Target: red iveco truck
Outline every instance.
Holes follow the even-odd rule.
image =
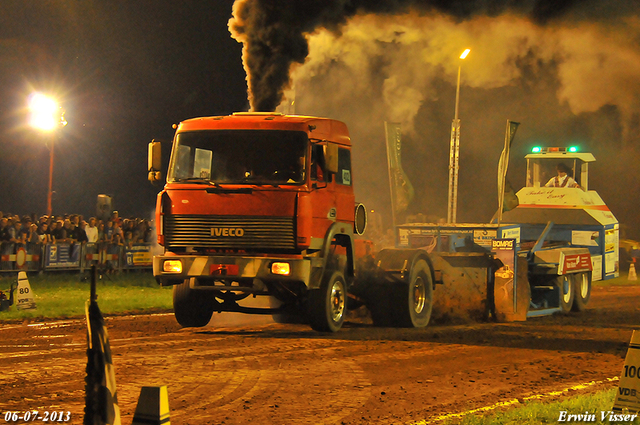
[[[337,331],[343,323],[347,308],[367,302],[377,322],[402,326],[426,326],[430,319],[434,274],[428,254],[418,249],[387,250],[378,256],[376,267],[372,267],[371,243],[355,240],[366,228],[366,208],[355,201],[351,160],[351,144],[346,124],[332,119],[265,113],[236,113],[232,115],[185,120],[177,126],[165,188],[158,194],[156,217],[158,241],[165,249],[164,254],[154,257],[153,272],[161,285],[173,285],[174,308],[176,320],[184,327],[206,326],[215,312],[239,312],[271,315],[286,320],[296,315],[305,316],[313,328],[320,331]],[[160,180],[160,145],[153,141],[149,148],[149,180]],[[269,296],[272,308],[243,307],[242,300],[251,296]],[[391,298],[386,288],[395,287]],[[394,304],[389,315],[390,302]]]
[[[157,197],[156,224],[159,242],[165,252],[153,258],[153,272],[160,285],[173,285],[174,317],[184,327],[207,326],[215,311],[273,315],[276,320],[290,321],[302,316],[318,331],[336,331],[342,326],[347,309],[366,305],[376,326],[423,327],[429,323],[432,312],[445,317],[462,310],[500,321],[523,320],[532,316],[584,309],[590,297],[591,280],[617,277],[618,222],[594,191],[588,190],[587,167],[593,156],[569,151],[534,154],[528,161],[527,187],[519,192],[520,206],[506,215],[502,223],[458,224],[409,223],[396,227],[396,248],[374,252],[373,244],[362,238],[367,220],[365,207],[354,199],[350,136],[344,123],[332,119],[271,113],[237,113],[230,116],[203,117],[184,121],[177,126],[165,187]],[[544,188],[542,167],[560,161],[571,161],[579,172],[581,188]],[[160,143],[149,144],[149,180],[161,181]],[[269,297],[265,307],[248,306],[247,297]],[[433,296],[436,283],[439,287],[437,300]]]

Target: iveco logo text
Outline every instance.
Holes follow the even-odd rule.
[[[220,237],[218,236],[229,237],[242,237],[244,234],[244,229],[240,228],[213,227],[215,228],[211,228],[211,236]]]

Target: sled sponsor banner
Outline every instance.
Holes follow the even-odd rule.
[[[520,243],[520,225],[513,227],[501,227],[499,237],[502,239],[515,239],[518,244]]]
[[[573,230],[571,234],[572,239],[571,244],[577,246],[598,246],[599,236],[599,231],[577,231]]]
[[[602,255],[596,255],[598,256],[593,256],[591,257],[592,267],[592,281],[596,281],[601,280],[603,279],[602,270],[603,263],[603,259]]]
[[[589,253],[577,254],[565,254],[563,251],[560,255],[559,274],[563,274],[581,271],[591,271],[592,269],[591,257]]]
[[[605,252],[616,252],[619,245],[618,235],[618,231],[615,229],[609,229],[605,231]]]
[[[474,239],[474,243],[481,246],[488,247],[492,247],[492,241],[496,238],[497,234],[497,230],[491,229],[474,229],[473,231]]]
[[[494,272],[494,302],[496,318],[499,322],[509,321],[515,313],[517,308],[514,287],[514,278],[516,271],[515,263],[516,243],[516,239],[494,239],[491,244],[492,251],[496,259],[502,261],[502,267]]]

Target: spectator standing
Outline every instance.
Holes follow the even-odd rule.
[[[85,229],[87,223],[83,220],[81,220],[79,226],[75,228],[74,236],[77,236],[73,239],[80,243],[84,243],[88,242],[88,238]]]
[[[111,243],[113,239],[113,230],[114,222],[112,221],[107,221],[106,226],[104,239],[106,243]]]
[[[75,222],[70,220],[69,219],[69,224],[66,230],[67,230],[67,237],[69,240],[69,242],[73,244],[77,242],[80,243],[79,239],[80,235],[79,228],[75,226]]]
[[[52,228],[50,233],[52,237],[53,241],[53,243],[61,243],[66,242],[67,236],[66,231],[64,228],[64,223],[62,219],[59,219],[54,223],[54,227]]]
[[[31,226],[32,222],[30,217],[26,216],[25,215],[22,219],[21,227],[20,232],[21,233],[20,238],[23,244],[24,243],[30,242],[31,236]]]
[[[98,242],[99,238],[99,231],[97,226],[96,228],[96,220],[93,216],[89,220],[88,226],[84,229],[87,237],[87,241],[90,243],[94,243]]]
[[[26,242],[36,244],[41,243],[40,238],[37,231],[38,231],[38,225],[32,222],[29,226],[29,230]]]
[[[131,248],[133,244],[134,240],[133,239],[133,235],[131,231],[126,231],[125,233],[124,240],[124,244],[129,248]]]
[[[111,221],[118,224],[121,228],[122,224],[122,220],[119,216],[119,215],[118,211],[113,211],[111,217],[110,221]]]
[[[113,224],[112,239],[112,243],[115,244],[122,244],[124,239],[123,233],[121,228],[119,222],[115,221]]]
[[[22,226],[20,220],[15,221],[15,218],[14,218],[10,220],[10,224],[8,230],[10,237],[9,242],[14,243],[22,243],[22,237],[21,230]]]
[[[97,241],[98,243],[102,243],[105,242],[105,228],[104,223],[100,222],[98,226],[98,237]]]
[[[8,219],[4,217],[0,218],[0,243],[4,242],[8,242],[10,240],[10,236],[8,230]]]
[[[47,244],[52,242],[51,236],[49,232],[48,225],[47,221],[42,221],[39,226],[37,230],[37,233],[42,244]]]

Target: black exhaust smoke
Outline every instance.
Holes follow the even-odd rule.
[[[306,36],[321,27],[338,33],[347,19],[359,13],[398,14],[413,10],[421,14],[442,13],[463,20],[479,15],[495,16],[508,11],[528,16],[536,23],[543,24],[562,14],[574,4],[576,0],[236,0],[233,7],[233,16],[228,23],[232,37],[243,44],[243,63],[247,76],[249,101],[253,112],[270,112],[275,110],[283,98],[283,93],[289,84],[289,75],[292,65],[304,63],[309,51]]]

